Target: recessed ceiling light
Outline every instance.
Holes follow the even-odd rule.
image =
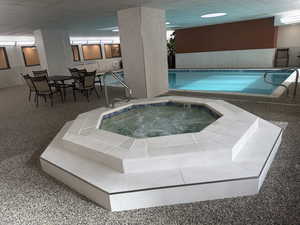
[[[112,32],[119,32],[119,29],[113,29]]]
[[[300,15],[293,15],[289,16],[286,16],[280,19],[281,22],[285,24],[299,23],[300,21]]]
[[[164,23],[167,25],[168,25],[172,24],[169,22]]]
[[[178,25],[169,25],[168,27],[167,25],[167,29],[178,28],[182,27]]]
[[[200,16],[203,18],[207,18],[218,17],[227,15],[227,13],[210,13],[212,14],[207,14]]]
[[[97,30],[106,31],[111,31],[113,29],[118,29],[118,27],[116,26],[112,27],[100,28],[95,29]]]

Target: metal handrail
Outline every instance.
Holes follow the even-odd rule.
[[[287,96],[289,96],[289,90],[288,86],[287,86],[283,84],[276,84],[268,80],[267,81],[267,76],[269,72],[265,72],[264,75],[264,80],[265,82],[274,86],[280,86],[285,88],[286,90]]]
[[[116,80],[121,84],[125,91],[125,97],[126,96],[125,100],[130,101],[132,98],[132,89],[130,89],[128,85],[118,77],[117,73],[122,71],[121,70],[117,71],[112,71],[104,74],[104,85],[105,97],[106,105],[107,107],[111,107],[113,108],[116,101],[118,100],[122,100],[124,99],[116,98],[113,99],[111,104],[110,104],[108,92],[107,85],[105,83],[105,79],[108,74],[109,74]],[[127,98],[127,93],[126,91],[128,91],[128,95],[129,95]]]
[[[295,86],[294,87],[293,98],[295,98],[297,93],[298,84],[299,76],[299,71],[297,67],[296,68],[294,67],[293,66],[292,70],[296,71]]]
[[[115,79],[119,81],[124,88],[130,89],[127,84],[122,81],[115,72],[111,72],[111,74]]]
[[[288,68],[287,70],[291,70],[295,72],[296,72],[295,85],[294,84],[293,98],[295,98],[297,93],[298,84],[299,78],[299,71],[297,67],[290,67],[292,68]],[[287,92],[287,97],[289,94],[289,90],[288,86],[286,86],[283,84],[275,84],[271,82],[266,79],[267,75],[270,72],[265,72],[264,76],[264,80],[265,82],[270,84],[272,85],[281,86],[285,88],[286,88]]]

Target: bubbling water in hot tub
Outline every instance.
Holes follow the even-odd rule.
[[[220,116],[215,112],[203,105],[198,105],[179,103],[168,102],[166,103],[160,103],[144,105],[140,105],[128,108],[106,116],[102,121],[100,128],[101,129],[136,138],[141,138],[163,136],[173,135],[177,134],[198,132],[219,118]]]

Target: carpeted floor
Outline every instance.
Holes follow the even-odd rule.
[[[38,157],[65,122],[74,119],[78,114],[95,108],[104,104],[103,98],[98,99],[94,96],[89,103],[82,97],[74,104],[70,94],[66,103],[62,104],[57,100],[55,105],[52,109],[49,104],[41,104],[40,108],[35,108],[33,104],[29,104],[27,100],[27,93],[24,86],[0,90],[0,207],[0,225],[50,225],[105,224],[109,225],[128,224],[151,224],[158,225],[163,224],[174,225],[197,224],[213,225],[222,224],[255,224],[300,225],[300,105],[292,105],[258,103],[234,100],[233,103],[268,120],[277,121],[285,121],[285,123],[276,123],[282,126],[289,124],[285,130],[281,146],[262,188],[259,194],[252,196],[202,202],[113,213],[103,209],[42,172],[39,165]],[[120,94],[119,90],[113,89],[114,96]]]

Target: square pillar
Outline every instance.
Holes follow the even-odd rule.
[[[48,29],[43,29],[35,30],[34,33],[36,44],[39,54],[41,66],[43,69],[47,69],[50,76],[53,75],[70,75],[68,69],[72,64],[72,52],[69,40],[69,36],[67,32],[63,30],[59,29],[54,29],[50,28]]]
[[[126,82],[133,91],[134,97],[143,98],[155,97],[168,91],[168,76],[167,53],[166,33],[165,16],[165,11],[166,10],[142,7],[135,8],[131,8],[118,11],[118,20],[122,54],[122,58]]]

